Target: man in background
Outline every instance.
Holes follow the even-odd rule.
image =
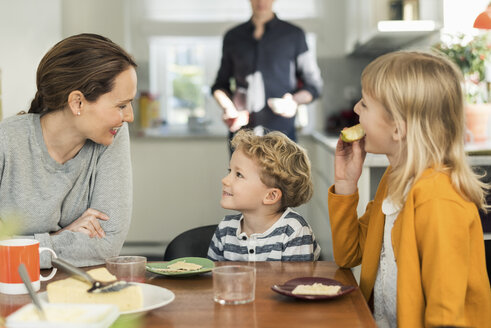
[[[227,31],[224,37],[221,64],[212,91],[214,97],[223,110],[223,119],[228,127],[230,140],[241,127],[254,129],[257,135],[261,135],[270,130],[280,131],[296,142],[295,119],[298,105],[309,103],[321,95],[322,79],[313,53],[309,51],[303,29],[278,18],[272,10],[274,0],[250,0],[252,11],[252,19]]]

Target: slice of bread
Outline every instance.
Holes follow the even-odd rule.
[[[88,293],[87,290],[92,286],[89,284],[73,277],[52,282],[47,285],[47,292],[49,303],[81,303],[104,304],[116,304],[121,312],[139,309],[143,307],[143,297],[141,289],[139,285],[133,285],[114,292]],[[112,281],[117,278],[110,274],[106,268],[99,268],[86,272],[95,279],[101,281]]]

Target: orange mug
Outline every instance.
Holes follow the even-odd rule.
[[[50,251],[53,257],[57,257],[56,253],[51,248],[39,247],[39,241],[32,239],[9,239],[0,241],[0,293],[9,294],[27,294],[28,292],[18,272],[18,267],[22,262],[26,267],[35,292],[40,289],[40,282],[51,279],[55,274],[57,269],[53,268],[52,272],[46,277],[40,275],[40,253],[44,251]]]

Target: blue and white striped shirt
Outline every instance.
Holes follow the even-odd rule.
[[[208,258],[215,261],[248,261],[252,262],[259,261],[313,261],[318,259],[320,254],[320,248],[316,241],[311,228],[304,218],[290,208],[288,208],[282,215],[268,230],[263,233],[256,233],[249,236],[245,233],[241,231],[241,222],[243,219],[243,214],[230,215],[226,216],[219,224],[211,241],[208,251]]]

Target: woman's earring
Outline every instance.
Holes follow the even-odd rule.
[[[79,110],[77,113],[77,116],[80,116],[81,114]]]

